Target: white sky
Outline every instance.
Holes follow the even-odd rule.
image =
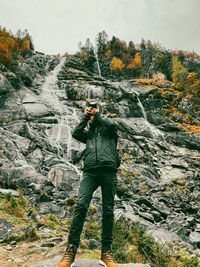
[[[131,40],[136,43],[140,42],[143,36],[145,40],[149,39],[154,42],[158,42],[167,48],[190,50],[194,50],[200,54],[200,0],[9,0],[0,0],[0,25],[15,33],[19,29],[23,30],[27,29],[32,37],[36,50],[51,54],[63,53],[67,52],[72,53],[77,51],[79,40],[84,44],[87,37],[93,42],[98,33],[103,30],[107,32],[109,39],[114,35],[127,42]]]

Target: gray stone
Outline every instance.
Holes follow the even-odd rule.
[[[20,194],[18,191],[10,189],[6,189],[0,188],[0,194],[5,195],[6,194],[10,194],[12,196],[19,196]]]
[[[0,73],[0,95],[9,93],[9,92],[13,90],[13,88],[9,81],[8,81],[4,75]]]
[[[194,232],[194,231],[190,233],[189,238],[192,243],[199,248],[200,248],[200,232]]]
[[[154,229],[146,231],[153,236],[158,242],[164,242],[171,243],[175,240],[179,239],[180,241],[180,239],[176,233],[172,232],[162,229]]]
[[[61,256],[57,256],[52,259],[47,259],[37,263],[29,265],[31,266],[29,267],[56,267],[57,264],[61,258]],[[94,260],[88,259],[78,259],[78,257],[75,261],[75,267],[98,267],[100,266],[98,262],[100,261],[98,259]],[[148,264],[140,264],[128,263],[126,264],[119,264],[119,267],[150,267],[150,265]]]
[[[40,103],[25,103],[27,104],[23,104],[24,109],[25,107],[26,112],[29,117],[40,117],[50,115],[50,113],[46,106],[44,104]]]
[[[0,243],[5,241],[8,236],[12,233],[13,227],[13,226],[4,219],[0,218]]]

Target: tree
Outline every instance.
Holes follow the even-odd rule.
[[[139,52],[138,51],[135,55],[135,56],[132,60],[127,67],[129,69],[137,69],[141,68],[142,64],[142,62],[141,57]]]
[[[186,85],[185,84],[187,73],[187,69],[182,65],[177,56],[173,56],[172,63],[172,80],[175,84],[177,86],[182,88]]]
[[[142,38],[140,45],[141,50],[145,50],[146,48],[146,41]]]
[[[98,53],[98,57],[100,58],[104,56],[106,48],[108,36],[106,32],[105,31],[101,31],[103,32],[98,33],[96,40],[96,48]]]
[[[195,98],[195,99],[198,105],[199,103],[200,105],[200,79],[198,79],[198,74],[195,72],[190,72],[187,76],[186,80],[187,86],[187,91],[190,91]]]
[[[135,52],[136,48],[135,50],[135,45],[131,40],[128,45],[128,54],[129,52],[130,56],[133,56]]]
[[[110,65],[110,69],[113,71],[118,71],[122,70],[125,66],[125,65],[119,58],[113,57]]]

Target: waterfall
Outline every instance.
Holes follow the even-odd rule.
[[[136,94],[138,102],[139,103],[137,103],[142,113],[145,120],[145,124],[146,122],[147,127],[149,127],[151,132],[154,139],[157,139],[161,137],[163,140],[164,138],[164,133],[158,129],[148,121],[147,116],[145,109],[140,100],[138,96],[138,94]]]
[[[76,166],[70,163],[71,157],[72,144],[71,123],[74,119],[78,121],[77,114],[75,117],[75,109],[73,109],[71,115],[71,109],[67,108],[69,107],[60,100],[66,99],[65,87],[61,85],[59,89],[57,82],[58,81],[57,77],[65,62],[65,58],[62,58],[59,63],[49,74],[46,78],[43,84],[42,84],[40,97],[42,102],[54,113],[54,117],[57,119],[58,123],[49,125],[46,128],[46,134],[49,141],[52,147],[56,147],[58,157],[61,157],[66,160],[68,165],[75,170],[78,174],[80,173]],[[66,147],[66,152],[65,150]]]
[[[98,56],[98,52],[95,48],[94,50],[94,54],[96,59],[97,68],[99,76],[102,76],[99,62]]]
[[[146,112],[143,105],[142,104],[138,96],[137,95],[138,105],[139,106],[144,118],[145,118],[146,122],[147,120],[148,122]]]

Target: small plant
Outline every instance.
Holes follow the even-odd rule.
[[[47,227],[51,228],[52,229],[56,229],[57,228],[59,224],[59,220],[57,216],[53,214],[50,213],[46,218],[47,223]]]
[[[169,262],[170,262],[170,254],[166,246],[163,243],[162,245],[156,242],[153,237],[147,234],[146,233],[144,228],[138,225],[140,224],[136,223],[131,225],[131,232],[133,233],[133,237],[132,241],[136,244],[141,255],[144,261],[146,261],[151,262],[153,266],[158,267],[167,267]]]
[[[17,217],[24,217],[26,210],[27,206],[28,208],[28,203],[26,199],[22,196],[16,197],[12,196],[10,193],[6,193],[8,194],[5,194],[3,199],[2,202],[3,209],[8,213],[16,216]]]
[[[34,241],[38,239],[37,231],[35,226],[31,224],[32,225],[29,225],[21,237],[21,240]]]
[[[101,237],[100,232],[101,232],[100,225],[97,220],[93,219],[89,221],[85,224],[83,231],[83,238],[86,239],[94,239],[100,241]]]
[[[115,259],[119,262],[123,263],[127,262],[127,258],[128,256],[129,260],[134,262],[135,260],[135,255],[133,252],[131,256],[130,253],[130,251],[128,251],[128,244],[129,234],[129,230],[126,224],[122,218],[121,220],[117,221],[114,223],[113,232],[113,255]]]

